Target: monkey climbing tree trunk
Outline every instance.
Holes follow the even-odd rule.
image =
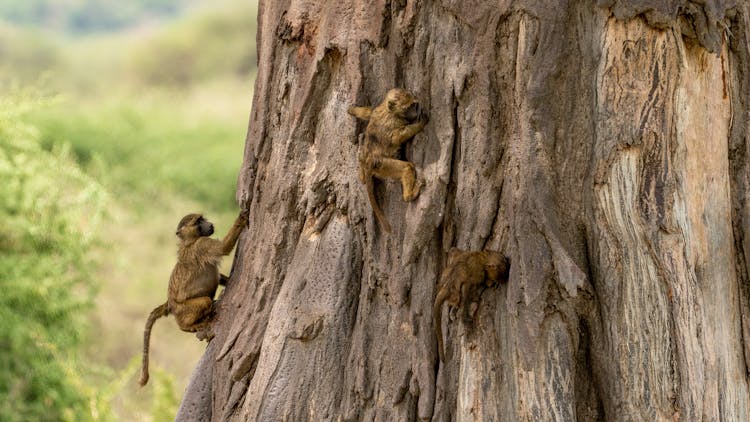
[[[601,0],[597,1],[261,0],[259,15],[259,69],[237,199],[250,208],[250,228],[242,234],[233,273],[219,305],[216,332],[183,399],[178,420],[378,420],[624,420],[750,420],[748,366],[750,331],[750,168],[748,120],[750,108],[750,4],[725,0]],[[378,226],[358,175],[357,138],[365,126],[346,113],[349,105],[375,105],[392,86],[412,91],[430,114],[429,124],[402,151],[426,183],[415,202],[403,202],[398,182],[377,182],[376,196],[393,229],[389,236]],[[509,282],[483,291],[473,324],[445,317],[446,361],[439,364],[431,308],[448,250],[453,246],[466,250],[498,249],[511,259]]]

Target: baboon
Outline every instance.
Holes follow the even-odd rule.
[[[442,308],[444,301],[455,309],[462,309],[464,323],[473,320],[469,313],[469,304],[478,301],[479,296],[485,287],[491,287],[501,280],[507,281],[508,273],[510,264],[508,259],[498,252],[494,251],[464,251],[453,247],[449,253],[447,264],[442,273],[433,309],[434,324],[438,345],[439,360],[444,363],[444,344],[442,332]]]
[[[176,234],[179,239],[177,261],[170,277],[167,302],[155,308],[149,316],[145,327],[141,377],[138,383],[143,387],[149,380],[148,368],[150,333],[155,320],[173,313],[181,330],[188,332],[196,332],[199,339],[211,340],[213,336],[210,326],[213,309],[213,299],[219,285],[226,283],[227,277],[220,273],[218,267],[222,256],[228,255],[237,242],[239,235],[248,222],[248,211],[242,211],[223,240],[209,238],[214,232],[214,226],[200,214],[189,214],[182,218],[177,227]]]
[[[386,232],[390,232],[391,228],[375,198],[373,176],[382,179],[401,179],[403,200],[408,202],[414,200],[418,195],[423,182],[417,179],[414,164],[395,158],[401,145],[412,138],[424,128],[428,120],[428,116],[414,96],[408,91],[401,89],[391,89],[381,104],[374,108],[353,106],[348,109],[349,114],[368,122],[364,138],[364,144],[360,147],[359,160],[359,180],[365,184],[370,202],[378,222]]]

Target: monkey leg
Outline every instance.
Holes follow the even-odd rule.
[[[475,286],[467,286],[462,306],[463,306],[463,313],[462,317],[464,322],[473,322],[480,305],[481,297],[485,289],[483,285]],[[472,305],[476,305],[473,308]]]
[[[461,302],[461,298],[460,291],[453,286],[452,286],[450,290],[450,294],[445,301],[448,305],[448,312],[450,320],[456,320],[457,313],[460,308]]]
[[[402,184],[403,200],[407,202],[414,200],[418,195],[423,182],[417,180],[415,167],[411,162],[398,160],[391,158],[383,158],[380,162],[378,166],[373,169],[373,174],[377,177],[383,179],[400,179]]]
[[[460,291],[460,301],[458,307],[461,311],[462,318],[464,322],[470,321],[470,316],[469,318],[470,310],[470,305],[475,294],[476,290],[475,286],[470,284],[468,282],[461,284]]]
[[[392,145],[398,146],[414,137],[417,134],[422,131],[426,124],[428,119],[426,114],[423,114],[418,122],[408,125],[404,126],[400,129],[392,132],[390,141]]]
[[[209,342],[214,338],[215,334],[211,326],[206,322],[201,324],[206,325],[197,330],[196,331],[196,335],[197,339],[201,341],[205,340]]]
[[[475,316],[478,310],[479,306],[479,301],[472,301],[468,300],[464,302],[462,310],[462,321],[465,323],[469,323],[473,322]]]
[[[181,303],[176,303],[174,307],[174,314],[179,326],[183,331],[194,332],[205,329],[208,324],[207,317],[209,317],[213,309],[213,300],[207,296],[189,299]]]

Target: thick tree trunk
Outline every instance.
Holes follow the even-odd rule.
[[[750,420],[748,374],[750,222],[747,118],[750,105],[749,4],[718,0],[500,1],[355,0],[339,1],[260,1],[259,68],[238,197],[251,208],[251,227],[242,236],[231,280],[221,300],[216,333],[183,400],[178,420],[678,420]],[[390,87],[407,87],[427,106],[432,120],[403,151],[427,183],[416,202],[403,203],[398,183],[379,182],[376,194],[394,230],[389,236],[379,228],[357,174],[357,134],[364,128],[345,112],[351,104],[376,104]],[[472,325],[444,318],[447,360],[439,365],[431,309],[446,253],[452,245],[464,249],[499,249],[512,259],[509,283],[484,291]]]

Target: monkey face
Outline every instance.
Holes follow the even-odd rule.
[[[199,214],[189,214],[182,218],[177,227],[176,235],[182,239],[194,238],[206,236],[211,236],[214,232],[214,227],[212,223]]]
[[[210,221],[206,220],[202,217],[197,222],[198,226],[198,230],[201,236],[211,236],[214,232],[214,226]]]
[[[486,280],[494,282],[507,279],[509,267],[509,259],[494,251],[488,251],[487,263],[485,266]]]
[[[485,271],[487,276],[487,280],[495,282],[498,281],[503,281],[508,279],[508,267],[509,267],[507,258],[503,258],[503,261],[498,264],[489,264],[485,267]]]
[[[422,111],[420,103],[414,101],[406,110],[404,114],[404,118],[410,123],[415,121],[421,117]]]
[[[485,268],[486,277],[487,281],[495,282],[499,280],[500,276],[500,272],[498,266],[494,265],[486,265]]]
[[[386,101],[388,106],[388,110],[395,115],[405,120],[410,123],[423,119],[426,120],[427,116],[417,99],[408,91],[401,89],[391,89],[386,96]]]

